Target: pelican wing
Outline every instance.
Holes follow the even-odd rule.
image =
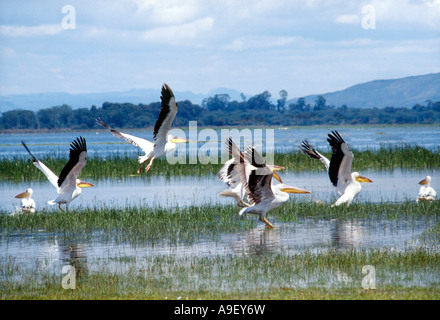
[[[248,147],[245,152],[245,159],[250,163],[251,167],[250,172],[247,179],[244,184],[249,200],[251,204],[257,204],[263,200],[274,197],[271,186],[272,181],[273,173],[271,169],[267,167],[262,157],[257,152],[254,147]]]
[[[57,185],[58,178],[48,167],[41,162],[31,153],[29,149],[24,142],[23,140],[22,143],[25,148],[31,156],[32,158],[33,163],[48,179],[51,184],[57,188],[58,188],[58,183]]]
[[[108,126],[102,118],[98,117],[96,120],[97,124],[107,129],[116,137],[134,145],[135,146],[141,148],[147,155],[153,150],[154,144],[148,140],[131,135],[124,133],[118,131]]]
[[[302,141],[300,149],[303,153],[307,155],[311,158],[320,160],[324,165],[327,171],[329,170],[330,162],[330,160],[318,152],[311,146],[307,140],[303,140],[305,141]]]
[[[167,142],[167,138],[168,132],[175,117],[178,109],[176,100],[172,91],[166,83],[162,86],[161,97],[161,110],[157,121],[154,128],[154,143],[155,145],[164,147]]]
[[[332,131],[332,134],[329,134],[327,139],[332,149],[332,156],[330,161],[329,172],[329,177],[333,185],[343,192],[351,179],[351,169],[353,157],[353,153],[349,149],[347,145],[337,131]]]
[[[76,187],[76,180],[80,172],[86,163],[87,148],[85,139],[82,137],[80,137],[71,143],[71,146],[68,163],[65,165],[60,174],[58,181],[58,185],[61,190],[68,189]]]

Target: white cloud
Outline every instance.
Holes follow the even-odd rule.
[[[137,7],[137,12],[139,15],[143,15],[151,21],[158,25],[177,25],[196,19],[199,13],[201,5],[198,0],[188,0],[184,1],[174,0],[167,1],[159,0],[133,0]]]
[[[30,26],[24,26],[4,25],[0,26],[0,35],[6,37],[31,37],[40,36],[55,35],[61,33],[63,30],[60,24],[46,24],[48,25]]]
[[[335,21],[336,23],[347,24],[358,24],[360,23],[360,19],[358,15],[354,14],[347,14],[345,15],[340,15],[336,17]]]
[[[301,41],[301,37],[277,36],[251,36],[247,37],[241,37],[234,40],[229,44],[222,47],[227,50],[238,51],[242,51],[252,49],[277,48],[275,47],[285,47]]]
[[[185,44],[185,41],[194,39],[207,32],[212,29],[215,20],[211,17],[207,17],[205,18],[199,19],[192,22],[180,25],[173,26],[169,26],[156,28],[143,32],[141,36],[143,40],[144,40],[162,43],[166,43],[170,45],[177,44]]]

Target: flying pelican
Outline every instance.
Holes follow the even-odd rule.
[[[332,134],[328,134],[328,141],[332,149],[332,156],[330,160],[318,152],[309,144],[307,140],[301,142],[301,151],[306,154],[311,158],[320,160],[325,166],[328,171],[329,178],[334,187],[336,187],[340,196],[332,206],[338,206],[345,203],[348,206],[361,190],[361,186],[359,182],[368,183],[374,182],[366,177],[362,176],[357,172],[351,172],[353,158],[353,154],[349,149],[346,143],[337,131],[332,131]]]
[[[422,201],[430,201],[435,200],[436,196],[437,195],[435,190],[431,187],[431,178],[430,176],[426,176],[425,178],[418,183],[419,184],[421,185],[418,196],[417,201],[416,199],[417,202]]]
[[[31,188],[28,188],[27,190],[15,196],[15,198],[23,199],[21,201],[22,211],[26,213],[34,213],[36,205],[35,206],[35,201],[32,199],[33,191]]]
[[[97,124],[107,129],[116,137],[124,140],[143,150],[145,154],[143,156],[139,156],[138,160],[141,165],[136,173],[140,173],[145,162],[151,158],[149,165],[145,168],[145,172],[148,172],[155,158],[161,157],[163,155],[176,149],[176,143],[180,143],[187,142],[187,139],[174,136],[167,134],[177,113],[177,103],[173,93],[167,84],[163,84],[161,94],[161,110],[158,119],[155,124],[153,137],[154,143],[139,137],[119,132],[109,127],[102,118],[98,117],[96,120]]]
[[[240,209],[239,216],[248,213],[259,215],[259,219],[266,224],[269,228],[273,228],[273,226],[266,218],[266,213],[271,210],[278,207],[289,199],[288,193],[310,193],[309,191],[284,184],[283,183],[272,185],[272,178],[274,174],[272,170],[266,165],[263,159],[253,147],[250,147],[246,149],[244,156],[245,160],[250,163],[246,171],[242,168],[238,168],[240,178],[245,188],[251,206]]]
[[[69,203],[81,194],[81,188],[90,187],[94,185],[92,184],[81,180],[77,178],[80,172],[85,165],[87,152],[86,141],[83,137],[79,137],[71,143],[70,148],[69,160],[62,170],[59,177],[58,177],[45,165],[36,158],[30,151],[26,144],[22,141],[23,145],[31,156],[34,164],[39,170],[43,172],[51,183],[57,188],[58,196],[56,199],[48,202],[51,206],[57,203],[60,210],[65,211],[61,208],[61,204],[65,204],[67,212]]]
[[[234,143],[231,138],[227,139],[225,144],[228,149],[229,154],[233,156],[233,158],[229,160],[223,165],[218,174],[219,179],[227,184],[228,187],[229,188],[218,194],[221,196],[231,197],[237,200],[237,206],[242,207],[247,207],[251,205],[243,201],[243,199],[246,194],[243,184],[240,179],[239,174],[239,170],[247,170],[251,164],[247,161],[246,162],[244,155]],[[282,183],[280,176],[274,171],[285,169],[284,167],[273,165],[267,165],[273,172],[273,177]]]

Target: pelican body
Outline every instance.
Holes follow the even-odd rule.
[[[238,207],[247,207],[251,205],[243,200],[246,194],[246,192],[243,183],[241,182],[239,174],[240,170],[244,170],[245,171],[249,169],[250,163],[245,159],[244,155],[234,143],[230,137],[226,142],[226,147],[228,148],[229,154],[233,156],[233,158],[229,160],[223,165],[218,174],[219,179],[227,184],[228,187],[229,188],[218,194],[221,196],[231,197],[235,199]],[[284,169],[284,167],[273,165],[267,165],[273,172],[273,177],[280,182],[282,182],[281,178],[275,171]]]
[[[249,162],[247,170],[239,170],[240,179],[244,186],[246,191],[246,193],[251,205],[240,210],[239,215],[242,215],[247,213],[259,215],[260,221],[264,222],[268,227],[273,228],[273,226],[266,218],[267,212],[278,207],[289,199],[289,193],[301,193],[299,194],[311,193],[308,191],[303,189],[290,186],[282,183],[275,185],[272,184],[273,172],[265,163],[253,146],[246,149],[244,156],[245,161]]]
[[[71,201],[78,197],[81,193],[81,188],[90,187],[94,185],[90,183],[77,178],[82,169],[85,165],[87,160],[87,151],[86,142],[83,137],[79,137],[71,143],[70,147],[69,160],[60,173],[59,177],[54,174],[51,170],[34,156],[23,141],[21,142],[31,156],[34,164],[39,170],[43,172],[48,179],[57,190],[58,196],[56,199],[48,202],[51,206],[57,204],[59,208],[62,212],[61,204],[65,204],[67,212],[68,211],[68,207]]]
[[[431,187],[431,178],[430,176],[426,176],[425,178],[418,183],[419,184],[421,185],[418,196],[416,202],[422,201],[431,201],[435,200],[437,195],[435,190]]]
[[[349,206],[353,199],[358,195],[362,188],[359,182],[368,183],[374,182],[366,177],[361,175],[357,172],[351,172],[352,168],[353,154],[349,149],[348,146],[337,131],[332,131],[332,134],[328,134],[328,141],[332,149],[332,156],[330,160],[317,151],[309,144],[307,140],[301,142],[301,151],[310,157],[321,161],[327,169],[330,181],[337,190],[340,196],[332,206],[338,206],[342,204]]]
[[[169,152],[173,152],[176,148],[176,143],[183,143],[188,141],[187,139],[174,136],[168,134],[169,130],[178,110],[176,100],[173,93],[166,83],[162,86],[161,97],[161,110],[157,121],[154,128],[153,137],[154,142],[128,134],[120,132],[108,126],[102,118],[98,117],[96,120],[97,124],[109,130],[114,136],[134,145],[142,149],[145,155],[139,156],[138,160],[141,165],[136,173],[140,173],[144,164],[150,159],[149,164],[145,167],[145,172],[148,172],[155,158],[158,158]]]
[[[22,212],[27,213],[34,213],[36,205],[34,199],[32,199],[33,191],[33,189],[29,188],[27,190],[15,196],[15,198],[23,199],[21,201]]]

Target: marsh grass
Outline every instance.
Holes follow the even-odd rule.
[[[8,274],[3,274],[0,283],[1,298],[6,299],[174,299],[178,298],[189,299],[291,299],[293,298],[322,299],[411,298],[438,299],[440,295],[439,279],[434,277],[440,270],[440,256],[437,252],[433,254],[422,250],[416,250],[409,252],[395,252],[387,250],[377,250],[368,252],[352,250],[343,252],[333,251],[317,254],[308,252],[294,256],[281,254],[242,256],[225,256],[203,257],[189,256],[182,258],[170,256],[151,257],[137,261],[121,258],[121,272],[110,270],[104,263],[95,271],[84,272],[77,280],[77,288],[73,290],[63,290],[60,286],[62,275],[35,271],[31,281],[17,282],[12,279],[19,273],[20,267],[13,263],[9,265]],[[373,265],[376,270],[377,290],[363,290],[361,284],[363,276],[361,269],[364,265]],[[419,279],[426,284],[418,287]]]
[[[432,151],[419,147],[406,146],[394,148],[383,148],[373,151],[353,151],[355,158],[352,166],[357,170],[364,170],[369,169],[384,170],[397,168],[420,169],[427,169],[440,168],[440,150]],[[116,156],[109,158],[89,157],[87,164],[81,173],[81,178],[120,177],[135,175],[139,165],[136,157],[122,156]],[[199,164],[169,164],[165,158],[160,158],[155,160],[152,167],[148,173],[143,172],[139,174],[144,176],[157,175],[163,175],[168,176],[179,175],[202,176],[208,174],[216,174],[222,166],[219,159],[217,163]],[[38,169],[34,167],[31,160],[27,158],[17,157],[0,160],[0,180],[24,181],[39,180],[47,179]],[[299,171],[310,170],[323,172],[324,168],[320,162],[309,158],[299,151],[295,151],[282,154],[278,153],[274,155],[274,163],[285,167],[291,171]],[[44,163],[55,173],[59,173],[67,162],[66,158],[59,156],[50,156],[39,159]],[[332,156],[328,153],[323,153],[327,158]]]

